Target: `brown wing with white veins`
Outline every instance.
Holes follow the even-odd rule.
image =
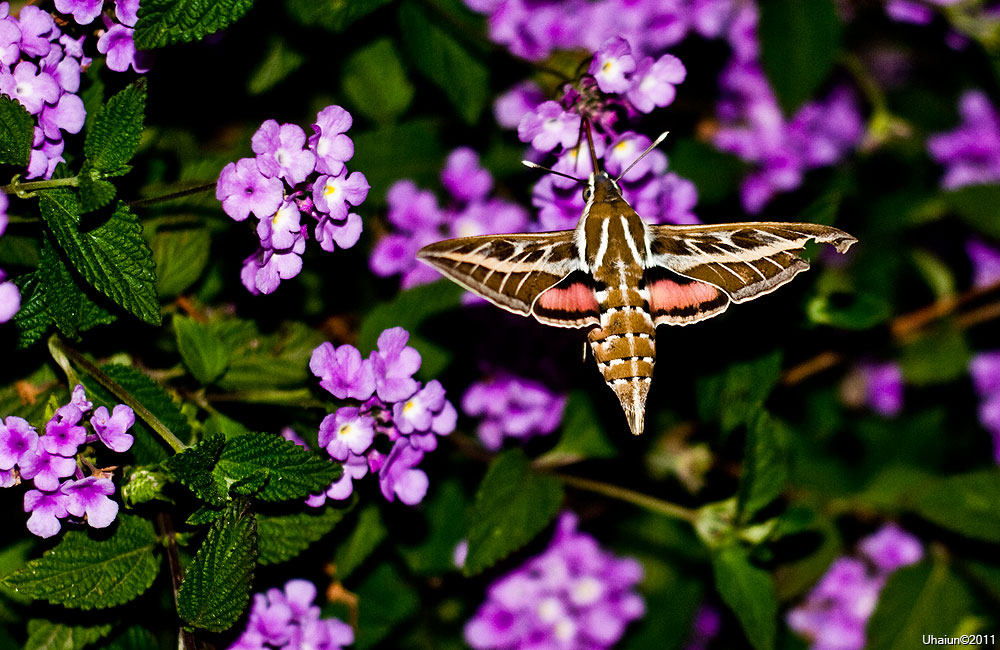
[[[521,315],[533,315],[543,323],[564,327],[581,327],[597,323],[597,305],[590,288],[579,275],[556,287],[580,268],[571,230],[546,233],[491,235],[446,240],[426,246],[418,252],[417,257],[457,283],[502,308]]]
[[[679,226],[668,225],[650,226],[650,256],[648,266],[659,266],[689,278],[711,284],[723,290],[737,304],[765,294],[788,282],[798,273],[809,268],[808,262],[799,256],[808,240],[832,244],[841,254],[857,241],[852,235],[833,227],[804,223],[759,222],[711,225]]]

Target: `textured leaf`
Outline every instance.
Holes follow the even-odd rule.
[[[932,565],[925,563],[903,568],[892,574],[879,596],[877,606],[868,624],[866,650],[906,650],[915,647],[914,640],[922,639],[925,634],[937,637],[948,636],[957,629],[960,621],[971,613],[972,599],[965,585],[955,577],[943,561],[937,561]]]
[[[44,298],[45,307],[59,329],[67,337],[75,340],[79,339],[80,333],[101,324],[111,323],[115,320],[114,316],[92,300],[78,283],[72,272],[65,264],[49,237],[45,236],[43,240],[38,275],[41,285],[40,290]]]
[[[200,323],[191,318],[183,316],[175,316],[172,321],[175,331],[178,348],[184,363],[198,381],[204,385],[210,384],[225,372],[230,360],[230,350],[209,326]]]
[[[42,215],[70,262],[89,284],[123,308],[148,323],[155,325],[160,323],[159,305],[156,294],[151,250],[142,238],[140,223],[122,202],[106,222],[90,230],[82,231],[80,227],[80,207],[75,195],[70,190],[49,190],[41,193],[40,204]]]
[[[936,524],[968,537],[995,543],[1000,541],[1000,510],[997,506],[1000,501],[1000,470],[990,469],[949,477],[933,483],[929,483],[913,497],[913,509],[920,516]]]
[[[359,512],[356,524],[350,535],[337,549],[334,559],[334,566],[338,580],[342,581],[348,578],[371,554],[388,535],[388,531],[382,521],[377,507],[371,504]]]
[[[342,82],[344,93],[349,98],[357,111],[377,122],[391,122],[404,113],[413,99],[414,88],[407,77],[400,58],[390,38],[381,38],[355,52],[345,64]]]
[[[755,650],[769,650],[775,647],[777,605],[772,578],[767,572],[752,565],[745,550],[736,546],[728,546],[718,549],[712,556],[712,563],[716,587],[722,599],[739,620],[748,639]]]
[[[798,107],[808,100],[829,75],[837,57],[840,37],[840,26],[833,0],[768,0],[760,4],[759,34],[761,45],[761,63],[787,116],[791,116]]]
[[[119,514],[114,532],[109,538],[100,541],[92,539],[84,531],[68,531],[61,542],[21,570],[4,578],[4,584],[22,594],[70,608],[87,609],[98,609],[116,606],[131,601],[149,588],[159,571],[159,560],[155,553],[159,545],[151,523],[133,515]]]
[[[751,520],[756,512],[765,507],[781,495],[788,477],[788,435],[784,425],[762,409],[755,418],[749,423],[739,491],[739,508],[741,520],[745,522]]]
[[[464,572],[468,577],[480,573],[533,539],[556,515],[563,499],[563,485],[554,477],[536,474],[521,451],[515,450],[499,455],[493,462],[479,487],[470,517],[467,537],[469,541],[468,552]]]
[[[183,484],[195,493],[198,498],[212,505],[224,505],[228,500],[227,484],[214,471],[225,445],[225,438],[221,435],[216,434],[203,439],[199,444],[169,458],[165,464],[166,468]]]
[[[258,553],[256,520],[245,504],[234,502],[228,506],[224,515],[214,522],[200,548],[186,571],[178,596],[178,613],[189,625],[215,632],[223,631],[231,627],[239,618],[249,602],[251,585]]]
[[[132,626],[114,638],[106,650],[147,650],[158,647],[157,641],[149,631],[141,627],[136,626]]]
[[[394,0],[288,0],[287,9],[296,20],[301,24],[308,27],[319,26],[334,32],[341,32],[356,21]]]
[[[110,98],[95,118],[87,133],[84,148],[87,163],[86,168],[109,175],[118,175],[135,154],[142,134],[143,128],[146,94],[146,84],[144,79],[140,79]],[[144,3],[140,12],[146,7]]]
[[[719,420],[722,431],[728,433],[740,425],[751,420],[759,410],[779,379],[781,370],[781,354],[780,350],[766,356],[746,362],[733,364],[719,374],[699,378],[697,384],[698,406],[699,416],[704,420]]]
[[[173,43],[197,41],[226,27],[246,14],[253,5],[253,0],[143,0],[139,10],[134,36],[136,47],[140,49],[152,49],[162,47]]]
[[[215,382],[219,387],[228,390],[275,388],[297,388],[310,377],[308,366],[312,352],[324,339],[316,330],[301,323],[283,323],[279,331],[272,335],[261,335],[252,323],[240,321],[224,321],[211,324],[216,333],[231,350],[231,359],[226,373]]]
[[[45,619],[32,619],[27,622],[28,638],[24,646],[24,650],[80,650],[105,638],[112,631],[112,624],[107,624],[88,626],[72,626]]]
[[[81,207],[81,212],[85,213],[108,205],[116,197],[116,188],[111,182],[97,177],[101,174],[86,164],[79,174],[79,192]]]
[[[34,119],[18,101],[6,96],[0,96],[0,164],[9,164],[24,168],[28,164],[33,136]]]
[[[19,311],[14,315],[13,321],[18,329],[18,347],[22,349],[26,348],[40,340],[54,321],[46,306],[44,286],[36,272],[21,275],[14,279],[14,283],[19,288],[21,304]]]
[[[258,526],[260,563],[264,565],[285,562],[296,556],[331,531],[334,527],[350,510],[346,508],[328,506],[322,509],[312,509],[308,512],[277,516],[257,515]]]
[[[153,237],[151,244],[152,254],[157,276],[156,285],[158,294],[161,298],[177,296],[186,290],[199,279],[208,263],[211,249],[211,240],[208,230],[204,228],[189,228],[174,230],[158,230]]]
[[[485,63],[460,40],[430,15],[424,7],[411,0],[406,0],[399,7],[399,18],[403,41],[412,64],[443,91],[463,119],[470,124],[477,122],[489,99],[489,70]]]
[[[259,477],[267,480],[259,484],[262,490],[255,497],[265,501],[278,501],[302,499],[325,490],[332,483],[341,477],[342,469],[340,465],[277,435],[266,433],[252,433],[231,438],[226,443],[215,472],[231,484]]]
[[[173,433],[182,440],[187,438],[191,432],[191,426],[178,405],[163,387],[138,368],[121,364],[106,364],[101,366],[101,370],[127,391],[152,413]]]
[[[388,636],[394,627],[414,614],[420,605],[418,594],[411,585],[392,564],[383,563],[374,569],[357,590],[358,602],[358,632],[356,641],[353,647],[357,650],[366,650]]]

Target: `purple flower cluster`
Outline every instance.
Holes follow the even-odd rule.
[[[992,434],[994,451],[994,461],[1000,466],[1000,349],[989,351],[979,352],[971,359],[969,368],[973,383],[980,398],[979,413],[980,423]]]
[[[273,588],[264,593],[255,593],[246,628],[238,639],[230,646],[228,650],[257,650],[278,649],[290,650],[308,648],[312,650],[338,650],[354,642],[354,632],[350,626],[336,618],[320,619],[320,607],[313,605],[318,592],[312,582],[294,578],[286,583],[283,590]]]
[[[947,168],[941,184],[944,189],[952,189],[975,184],[987,184],[1000,182],[1000,117],[985,93],[978,90],[964,92],[959,102],[959,111],[962,121],[955,130],[928,137],[927,146],[930,156],[937,162]]]
[[[245,260],[241,274],[242,283],[253,294],[272,293],[282,281],[297,276],[302,267],[302,257],[309,234],[308,224],[303,222],[303,215],[313,221],[312,235],[327,252],[353,247],[361,237],[362,225],[360,217],[350,210],[366,200],[370,185],[362,172],[348,173],[345,164],[354,154],[354,143],[345,133],[353,124],[352,116],[340,106],[331,105],[319,112],[310,137],[296,124],[280,124],[274,120],[266,120],[253,136],[251,143],[256,156],[228,164],[221,172],[215,193],[225,212],[236,221],[243,221],[252,213],[258,220],[256,231],[260,241],[259,249]]]
[[[83,102],[77,94],[80,86],[81,69],[89,65],[90,59],[83,55],[82,38],[76,39],[62,33],[50,14],[32,5],[24,6],[17,18],[10,15],[8,2],[0,2],[0,93],[18,101],[37,120],[26,178],[50,178],[57,164],[63,161],[64,142],[63,133],[79,133],[84,123],[85,113]]]
[[[384,331],[377,340],[377,349],[365,360],[355,347],[345,344],[337,348],[327,341],[314,350],[310,363],[313,374],[320,378],[320,385],[338,399],[357,400],[361,406],[345,406],[326,416],[320,425],[318,440],[331,457],[343,463],[344,475],[323,493],[309,498],[309,505],[319,507],[328,498],[344,500],[354,491],[353,482],[371,472],[378,475],[381,492],[388,501],[399,500],[408,505],[415,505],[425,497],[429,482],[426,474],[417,468],[425,453],[437,448],[437,437],[450,434],[455,428],[458,413],[445,396],[445,390],[436,379],[424,385],[412,377],[421,365],[421,357],[415,349],[406,345],[410,335],[404,328],[396,327]],[[386,445],[375,445],[377,436],[385,437],[392,447],[385,453]]]
[[[740,189],[742,205],[747,212],[758,213],[778,193],[792,190],[801,185],[805,171],[835,164],[860,144],[865,130],[854,93],[846,87],[836,87],[823,101],[812,101],[803,105],[790,120],[786,120],[759,61],[759,47],[756,34],[759,15],[755,3],[745,3],[731,24],[729,39],[733,49],[733,57],[721,75],[720,84],[723,95],[718,106],[719,127],[713,138],[717,148],[734,154],[753,165],[754,169],[743,181]]]
[[[34,487],[24,495],[24,511],[32,513],[27,522],[28,531],[45,539],[54,535],[62,528],[60,520],[69,517],[85,521],[93,528],[105,528],[114,520],[118,511],[118,504],[109,498],[116,490],[107,472],[91,468],[91,476],[84,477],[77,459],[80,446],[99,441],[115,452],[128,451],[134,439],[127,431],[134,423],[134,414],[129,407],[117,404],[110,413],[103,406],[93,410],[89,422],[93,433],[88,433],[83,423],[84,415],[92,410],[92,403],[87,400],[83,387],[78,385],[73,391],[70,403],[58,408],[52,418],[46,423],[44,435],[40,436],[26,420],[12,415],[0,424],[0,487],[11,487],[25,480],[33,480]]]
[[[477,428],[477,435],[485,448],[495,451],[501,447],[505,438],[515,438],[523,441],[533,437],[552,433],[561,423],[566,402],[566,397],[553,392],[540,382],[501,372],[494,376],[472,384],[462,398],[462,410],[471,417],[484,417]]]
[[[6,273],[0,268],[0,323],[4,323],[10,320],[20,310],[20,294],[18,288],[13,282],[6,279]],[[7,208],[9,204],[9,201],[6,194],[0,192],[0,236],[2,236],[7,226],[8,222]]]
[[[151,53],[137,51],[135,47],[133,37],[140,0],[114,0],[114,19],[103,13],[105,0],[55,0],[55,7],[58,12],[72,15],[75,22],[81,25],[90,25],[99,15],[102,19],[105,29],[100,32],[97,48],[100,53],[105,54],[108,68],[114,71],[123,72],[132,67],[137,73],[145,73],[150,69]]]
[[[545,551],[496,581],[488,589],[487,600],[464,628],[465,641],[476,650],[534,648],[565,649],[587,648],[595,650],[612,647],[620,640],[628,623],[643,616],[645,609],[643,600],[633,589],[643,577],[642,565],[632,558],[620,558],[602,549],[594,538],[577,530],[577,516],[565,511],[559,519],[553,540]]]
[[[844,556],[835,560],[801,606],[789,611],[786,619],[790,628],[810,641],[812,650],[859,650],[866,645],[865,627],[875,607],[880,593],[888,577],[899,568],[919,562],[923,556],[923,547],[917,539],[890,522],[872,535],[860,541],[858,546],[859,556]]]
[[[431,268],[416,261],[416,252],[423,246],[445,238],[520,231],[526,228],[528,220],[526,212],[518,205],[490,196],[493,186],[493,179],[489,172],[480,165],[478,155],[470,148],[458,148],[449,155],[441,175],[442,183],[449,195],[449,206],[442,210],[432,192],[420,189],[410,180],[401,180],[391,186],[387,194],[389,207],[388,220],[395,230],[380,239],[374,248],[369,263],[372,273],[384,277],[400,274],[404,288],[432,282],[441,276]]]
[[[877,362],[869,361],[858,364],[845,378],[843,391],[845,402],[856,407],[865,406],[885,417],[894,417],[902,410],[904,387],[902,369],[897,362]]]

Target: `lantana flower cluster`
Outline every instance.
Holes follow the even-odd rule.
[[[100,53],[105,54],[108,68],[117,72],[127,71],[130,67],[139,74],[149,71],[153,54],[147,51],[137,51],[133,38],[135,26],[137,22],[140,0],[114,0],[114,18],[104,12],[104,0],[55,0],[56,10],[64,14],[70,14],[79,25],[90,25],[96,18],[101,17],[105,29],[100,31],[97,48]]]
[[[50,14],[32,5],[23,6],[18,17],[10,16],[8,2],[0,2],[0,93],[18,101],[36,120],[31,151],[26,178],[50,178],[57,164],[64,161],[64,133],[79,133],[84,123],[85,113],[83,102],[79,95],[81,69],[85,69],[92,60],[83,54],[83,37],[76,39],[62,33]]]
[[[986,94],[978,89],[964,92],[959,101],[960,125],[953,131],[933,135],[927,139],[928,152],[933,159],[947,169],[940,185],[946,189],[954,189],[968,185],[996,183],[1000,182],[1000,117]]]
[[[978,415],[982,426],[992,434],[995,462],[1000,466],[1000,349],[977,352],[970,361],[969,369],[973,384],[980,399]],[[973,267],[973,286],[980,289],[994,286],[1000,282],[1000,250],[976,239],[972,239],[966,243],[966,249]]]
[[[247,626],[237,640],[230,646],[229,650],[309,649],[314,650],[339,650],[354,642],[353,628],[337,618],[320,618],[320,608],[314,604],[317,593],[314,583],[301,579],[288,580],[283,589],[272,588],[263,593],[254,593]]]
[[[20,295],[19,290],[13,282],[7,279],[6,273],[0,268],[0,323],[4,323],[10,320],[20,310]],[[9,219],[7,213],[7,209],[9,202],[7,195],[0,191],[0,237],[5,232]]]
[[[789,627],[809,641],[811,650],[860,650],[865,647],[867,623],[877,604],[879,595],[889,576],[899,568],[917,563],[923,558],[923,549],[919,540],[891,522],[858,543],[858,556],[844,556],[835,560],[802,605],[789,611],[786,619]]]
[[[381,277],[401,275],[403,288],[407,288],[440,279],[440,275],[430,267],[416,262],[416,252],[423,246],[447,238],[522,231],[528,227],[528,215],[519,205],[491,196],[493,179],[489,171],[483,168],[475,151],[463,147],[450,152],[441,175],[442,184],[450,196],[446,208],[440,207],[433,192],[419,189],[413,181],[407,179],[396,182],[388,190],[388,220],[395,230],[381,238],[374,248],[369,261],[372,272]]]
[[[117,516],[118,504],[110,498],[116,489],[108,472],[93,467],[80,453],[80,447],[99,441],[113,451],[120,453],[127,451],[133,443],[133,436],[127,433],[134,423],[134,413],[127,405],[117,404],[110,413],[103,405],[93,410],[88,421],[93,433],[88,433],[84,423],[84,416],[91,411],[93,405],[86,397],[83,387],[79,385],[72,391],[70,402],[58,408],[45,426],[45,432],[41,436],[25,419],[9,415],[0,425],[0,487],[12,487],[26,480],[32,481],[34,487],[26,492],[24,498],[24,511],[31,514],[27,522],[28,530],[39,537],[48,538],[60,532],[62,519],[82,521],[95,528],[106,528]],[[82,469],[83,464],[90,469],[90,476],[84,477]]]
[[[596,650],[613,647],[621,638],[627,625],[645,614],[644,600],[634,590],[644,574],[641,564],[634,559],[618,557],[602,548],[592,536],[577,530],[577,516],[565,511],[559,519],[553,540],[545,551],[496,581],[489,587],[486,601],[464,628],[466,643],[477,650],[531,648],[588,648]]]
[[[410,335],[405,329],[398,327],[385,330],[379,337],[376,350],[364,359],[358,349],[348,344],[337,347],[327,341],[315,349],[309,367],[320,380],[320,385],[338,399],[356,400],[360,405],[343,407],[325,417],[319,428],[318,443],[336,460],[343,464],[344,475],[323,493],[309,498],[308,505],[319,507],[327,499],[344,500],[355,490],[353,483],[370,472],[377,475],[382,495],[390,502],[397,498],[406,505],[415,505],[424,499],[429,483],[426,473],[417,467],[426,453],[436,449],[438,436],[449,435],[455,428],[458,413],[446,396],[445,390],[437,379],[424,384],[413,378],[421,364],[420,352],[406,345]]]
[[[224,210],[235,221],[245,221],[251,213],[258,219],[256,230],[260,243],[259,249],[244,261],[241,273],[242,284],[253,294],[268,294],[276,290],[281,281],[295,277],[302,269],[301,257],[311,233],[322,249],[329,252],[354,246],[359,240],[362,229],[361,217],[350,211],[366,199],[369,189],[368,181],[362,172],[348,173],[345,163],[354,155],[354,143],[345,133],[353,124],[352,116],[340,106],[332,105],[321,110],[308,138],[302,128],[294,124],[280,124],[273,119],[265,121],[252,137],[251,144],[256,156],[228,164],[221,172],[215,192]]]
[[[499,450],[505,439],[510,438],[525,441],[531,438],[552,433],[561,423],[567,400],[565,395],[557,394],[541,382],[521,377],[502,371],[486,379],[473,383],[465,393],[461,402],[462,410],[466,415],[483,418],[477,427],[477,434],[484,447],[493,451]]]

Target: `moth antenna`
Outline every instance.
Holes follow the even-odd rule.
[[[537,169],[563,177],[578,183],[583,183],[584,179],[577,178],[565,173],[554,170],[537,164],[527,160],[521,160],[522,164],[533,169]]]
[[[617,183],[621,179],[640,161],[661,143],[668,135],[670,131],[665,131],[653,141],[650,146],[620,174],[614,179]]]
[[[592,161],[593,171],[596,173],[599,169],[596,151],[591,131],[590,123],[588,118],[584,116],[582,123],[582,127],[585,127],[587,139]]]

